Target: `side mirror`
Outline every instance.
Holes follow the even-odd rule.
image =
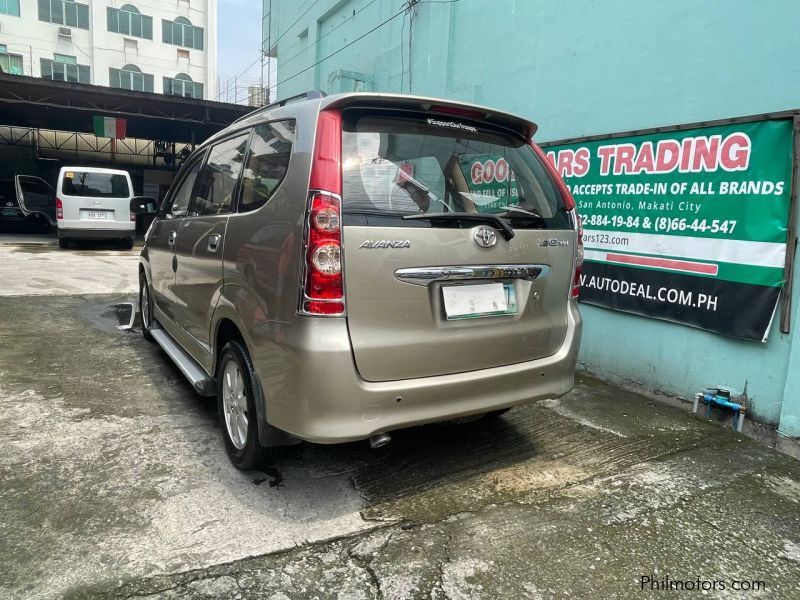
[[[130,212],[136,215],[155,215],[158,211],[158,207],[154,198],[143,196],[139,196],[137,197],[133,197],[130,202]]]

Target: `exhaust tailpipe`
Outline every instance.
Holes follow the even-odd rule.
[[[369,438],[369,444],[372,449],[376,449],[385,446],[391,442],[391,436],[387,433],[379,433],[374,435]]]

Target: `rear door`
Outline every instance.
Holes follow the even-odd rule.
[[[25,214],[42,214],[47,218],[51,225],[56,226],[55,199],[55,193],[52,187],[39,177],[24,175],[17,175],[15,178],[15,183],[17,194],[21,208]]]
[[[223,249],[227,221],[234,208],[239,179],[250,135],[250,130],[217,143],[211,147],[194,189],[188,215],[180,225],[175,246],[176,278],[175,297],[178,323],[193,339],[208,349],[211,317],[223,283]]]
[[[59,226],[66,229],[97,229],[101,230],[114,229],[133,229],[130,217],[130,200],[133,195],[129,176],[126,172],[106,171],[77,168],[62,170],[59,197],[62,201],[64,218],[59,222]]]
[[[568,305],[577,237],[574,219],[542,162],[522,138],[455,119],[444,122],[413,114],[349,110],[344,113],[343,150],[343,244],[348,326],[358,371],[369,382],[457,373],[527,361],[555,354],[568,332]]]
[[[175,300],[174,296],[176,260],[175,253],[175,245],[179,228],[187,213],[193,190],[202,162],[203,155],[199,154],[190,160],[182,170],[165,200],[158,217],[150,227],[146,241],[151,275],[152,292],[156,304],[171,320],[175,320]]]

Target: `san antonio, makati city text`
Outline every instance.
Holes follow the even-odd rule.
[[[699,213],[702,207],[701,201],[681,200],[640,200],[636,201],[624,200],[601,200],[593,197],[600,195],[608,195],[616,197],[628,195],[641,196],[653,195],[706,198],[710,196],[761,195],[782,195],[785,190],[785,182],[760,181],[724,182],[676,182],[669,184],[663,182],[627,184],[623,183],[609,184],[567,185],[577,202],[579,210],[605,209],[630,211],[636,209],[640,211],[678,212]],[[589,195],[591,200],[582,196]]]

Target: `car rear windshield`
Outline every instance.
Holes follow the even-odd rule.
[[[62,187],[62,194],[76,196],[110,198],[123,198],[131,196],[127,178],[124,174],[103,173],[73,170],[65,172]]]
[[[347,111],[343,126],[343,214],[378,217],[393,218],[393,225],[431,226],[428,220],[402,220],[401,216],[415,214],[457,212],[493,214],[506,218],[514,228],[567,229],[571,227],[559,190],[538,157],[522,138],[494,129],[482,127],[480,123],[457,118],[401,113],[382,114]],[[375,219],[359,220],[355,221],[379,224]]]

